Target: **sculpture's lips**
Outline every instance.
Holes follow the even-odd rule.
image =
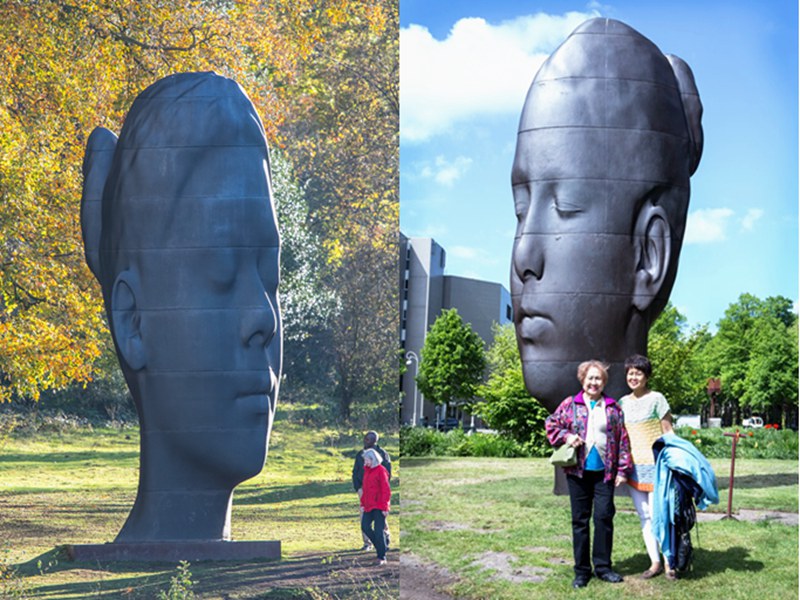
[[[265,392],[244,396],[240,396],[237,400],[237,404],[249,413],[250,411],[254,414],[261,415],[269,414],[270,410],[270,398],[269,393]]]
[[[237,396],[237,404],[246,410],[251,410],[257,414],[269,414],[271,407],[271,397],[275,392],[277,385],[277,377],[271,368],[267,368],[254,384],[252,388],[245,391]]]
[[[528,314],[522,316],[517,327],[519,337],[528,342],[535,343],[539,343],[546,342],[554,330],[553,323],[547,316],[539,314]]]

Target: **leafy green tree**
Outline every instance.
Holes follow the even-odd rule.
[[[702,348],[708,343],[710,336],[705,326],[686,333],[687,323],[686,318],[669,302],[664,310],[651,327],[648,340],[648,357],[653,365],[653,373],[648,386],[664,394],[670,403],[672,412],[676,414],[686,411],[697,412],[706,400],[705,387],[707,379],[700,356]]]
[[[449,404],[457,401],[469,405],[474,397],[482,380],[486,363],[483,341],[468,323],[464,323],[457,310],[453,308],[442,312],[431,327],[421,351],[419,370],[416,380],[420,391],[430,401],[436,405]]]
[[[525,387],[514,328],[511,323],[501,326],[495,324],[493,342],[486,354],[489,374],[487,382],[479,388],[478,393],[484,400],[476,404],[475,411],[490,427],[524,445],[535,455],[544,455],[549,447],[544,430],[544,422],[549,413],[536,399],[532,398]]]
[[[740,399],[742,405],[749,407],[752,412],[767,413],[784,405],[796,405],[798,401],[798,383],[797,379],[798,357],[798,333],[796,319],[788,325],[775,313],[769,312],[754,322],[751,334],[751,352],[744,380],[744,392]]]
[[[762,300],[750,294],[742,294],[737,301],[729,306],[718,325],[718,331],[709,344],[705,359],[711,375],[722,378],[722,396],[737,408],[744,407],[754,412],[780,411],[785,405],[796,405],[798,400],[797,385],[798,356],[797,351],[797,316],[793,311],[791,299],[779,296]]]

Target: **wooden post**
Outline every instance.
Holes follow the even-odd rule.
[[[734,484],[734,476],[736,453],[737,444],[739,437],[745,437],[741,435],[738,429],[733,433],[724,433],[723,436],[732,437],[732,444],[731,465],[729,485],[729,490],[727,512],[723,519],[736,519],[732,515],[732,500]]]

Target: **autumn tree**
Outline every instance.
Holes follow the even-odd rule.
[[[241,82],[262,116],[270,144],[284,149],[311,201],[309,222],[314,221],[327,258],[321,272],[329,289],[347,288],[343,264],[368,269],[387,262],[397,221],[396,174],[396,122],[378,120],[388,103],[372,85],[380,79],[396,80],[396,5],[388,2],[350,2],[346,0],[246,0],[231,2],[220,0],[71,0],[6,1],[0,4],[0,42],[5,56],[0,65],[0,279],[0,349],[0,401],[16,394],[36,398],[41,390],[92,379],[98,358],[109,345],[99,293],[83,262],[78,220],[82,157],[87,135],[98,124],[119,132],[124,114],[137,94],[160,77],[179,71],[213,70]],[[387,336],[376,333],[388,320],[388,312],[376,310],[393,302],[378,297],[388,289],[365,281],[367,303],[361,308],[353,295],[342,301],[341,322],[324,333],[353,336],[349,324],[360,309],[374,315],[370,336],[354,338],[361,362],[340,361],[344,365],[377,364],[370,381],[361,381],[357,369],[349,369],[357,385],[344,382],[345,366],[340,367],[339,385],[350,399],[390,387],[384,360]]]
[[[324,35],[333,43],[317,43],[301,81],[303,93],[295,97],[294,116],[282,130],[305,191],[330,260],[324,269],[324,279],[336,293],[340,307],[331,324],[329,349],[336,372],[335,394],[339,416],[348,421],[396,423],[397,336],[398,332],[397,281],[399,215],[398,210],[399,111],[398,88],[398,9],[395,1],[355,2],[345,18],[330,21]],[[315,118],[300,118],[307,113]]]
[[[475,396],[482,381],[486,364],[483,341],[468,323],[464,323],[457,310],[453,308],[442,311],[429,330],[420,353],[419,374],[415,377],[420,391],[434,405],[448,405],[455,402],[470,404]]]
[[[280,304],[284,327],[283,369],[285,380],[281,388],[281,400],[286,401],[318,401],[319,390],[330,389],[334,384],[331,362],[327,358],[328,354],[319,346],[330,340],[327,332],[338,309],[338,300],[334,291],[324,285],[321,274],[327,258],[319,236],[313,229],[305,190],[297,182],[290,164],[283,151],[273,150],[270,157],[273,192],[281,239],[280,267],[281,271]]]

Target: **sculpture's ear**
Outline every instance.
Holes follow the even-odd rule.
[[[692,71],[686,62],[676,56],[667,54],[666,57],[672,67],[681,95],[690,141],[690,154],[689,175],[693,175],[699,163],[702,153],[704,140],[701,120],[703,109]]]
[[[94,129],[88,140],[83,165],[83,177],[84,177],[80,219],[86,259],[88,265],[96,278],[100,281],[99,249],[102,225],[102,198],[105,185],[112,163],[117,141],[116,135],[107,129],[100,127]]]
[[[634,229],[635,259],[636,268],[633,298],[633,303],[636,308],[643,312],[647,310],[661,289],[667,274],[671,257],[671,230],[666,213],[663,208],[654,204],[651,199],[647,199],[638,214]]]
[[[146,363],[146,359],[141,330],[141,317],[136,297],[139,292],[138,278],[134,271],[126,270],[118,275],[113,286],[111,296],[111,317],[114,336],[121,357],[132,370],[137,371],[143,368]]]

